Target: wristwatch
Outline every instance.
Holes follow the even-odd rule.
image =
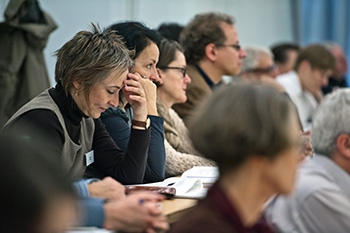
[[[146,129],[148,129],[150,126],[150,119],[148,118],[147,117],[146,121],[138,121],[134,119],[132,119],[132,126],[135,126],[142,127]]]

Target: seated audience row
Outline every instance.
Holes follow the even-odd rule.
[[[179,117],[170,108],[174,102],[184,102],[186,99],[186,84],[190,82],[190,78],[186,74],[186,61],[180,46],[174,47],[176,42],[170,42],[164,39],[160,45],[158,34],[154,31],[139,23],[133,22],[123,22],[125,23],[115,24],[111,28],[117,31],[119,35],[122,35],[127,46],[130,50],[136,47],[135,54],[133,58],[135,63],[130,72],[138,73],[143,77],[140,81],[144,89],[147,101],[147,108],[151,123],[151,137],[148,154],[148,162],[145,175],[144,182],[152,182],[163,180],[165,175],[166,177],[180,175],[185,171],[196,165],[201,166],[214,166],[215,163],[202,157],[193,149],[187,135],[187,130]],[[126,151],[130,135],[130,122],[134,122],[133,115],[133,110],[127,102],[121,100],[121,104],[118,108],[111,107],[104,112],[101,117],[102,121],[105,125],[107,130],[120,148]],[[96,170],[93,163],[88,169],[87,173],[89,177],[103,177],[107,174],[99,169],[99,172],[103,175],[97,175],[92,169]],[[180,67],[167,66],[172,62],[178,64],[182,63]],[[177,119],[177,123],[176,128],[174,128],[174,119]],[[167,103],[167,108],[162,104],[163,100]],[[168,111],[173,113],[170,119]],[[176,131],[180,130],[181,134]],[[159,98],[157,102],[157,95]]]
[[[53,156],[59,158],[66,172],[75,180],[81,179],[86,167],[92,164],[97,169],[125,184],[143,182],[148,157],[146,153],[148,149],[150,134],[146,120],[151,108],[155,106],[155,101],[147,106],[146,98],[151,99],[149,94],[152,90],[152,83],[145,87],[147,82],[142,79],[145,75],[137,73],[128,73],[128,69],[144,65],[143,69],[155,68],[158,59],[157,54],[153,57],[146,53],[143,58],[152,59],[151,63],[143,64],[143,59],[132,67],[133,62],[130,58],[130,52],[123,46],[124,38],[120,38],[113,32],[109,30],[100,33],[95,27],[93,32],[80,32],[70,41],[57,51],[56,77],[57,87],[48,90],[39,95],[19,110],[7,123],[3,131],[5,133],[15,130],[21,135],[30,138],[35,138],[34,131],[41,137],[48,139],[47,145]],[[132,108],[133,120],[128,147],[124,152],[116,146],[98,117],[110,106],[117,107],[119,103],[119,93],[122,89],[126,100]],[[230,24],[228,16],[217,14],[206,14],[211,17],[226,18],[225,30],[230,33],[231,40],[234,39],[235,30]],[[160,67],[159,72],[166,76],[170,69],[166,67]],[[100,181],[100,187],[109,182],[108,178],[107,180]],[[159,52],[157,46],[153,43],[153,51]],[[85,207],[89,207],[92,202],[90,198]],[[217,20],[216,28],[223,21]],[[97,195],[90,188],[90,195]],[[159,213],[153,217],[159,220]],[[225,49],[224,44],[217,46]],[[90,184],[89,188],[98,186]],[[215,165],[211,161],[206,164]],[[154,77],[159,78],[156,72]],[[104,205],[106,213],[108,208]],[[134,45],[129,49],[135,49]],[[147,40],[145,47],[149,44]],[[103,225],[110,228],[108,224]],[[220,40],[224,39],[224,34]],[[135,60],[138,58],[136,53]],[[181,167],[182,165],[174,164]]]
[[[332,203],[334,211],[343,213],[349,204],[347,190],[342,187],[350,182],[344,171],[349,173],[346,149],[348,139],[342,125],[349,94],[348,90],[338,91],[323,100],[321,87],[326,86],[332,73],[337,76],[335,64],[345,63],[334,58],[336,51],[319,44],[308,45],[298,51],[298,46],[278,46],[273,49],[275,56],[267,49],[257,46],[241,47],[233,18],[227,14],[210,12],[197,15],[170,40],[164,38],[157,32],[138,22],[128,21],[114,24],[102,31],[93,24],[91,32],[82,30],[56,52],[57,60],[55,74],[56,86],[43,92],[19,109],[4,126],[2,134],[15,134],[33,144],[20,143],[25,148],[35,148],[41,140],[46,145],[40,153],[36,149],[26,151],[27,157],[33,157],[33,169],[44,165],[40,154],[45,154],[49,163],[56,162],[51,171],[49,164],[43,185],[34,182],[31,188],[43,188],[43,195],[38,197],[39,206],[22,230],[12,223],[13,232],[22,232],[25,228],[44,233],[51,228],[63,229],[73,225],[94,226],[126,232],[157,232],[167,230],[169,226],[158,205],[165,197],[147,192],[126,194],[124,185],[161,181],[166,177],[179,175],[194,166],[219,166],[220,178],[209,191],[206,198],[190,211],[172,228],[170,232],[264,232],[281,231],[322,232],[326,229],[347,229],[346,214],[340,214],[340,219],[330,218],[328,227],[320,228],[314,220],[314,212],[327,212]],[[317,154],[303,161],[295,193],[288,198],[281,195],[292,193],[298,163],[307,155],[313,155],[309,131],[301,133],[313,124],[312,136]],[[233,85],[223,85],[222,75],[238,75],[250,82],[238,82]],[[21,154],[11,143],[7,146],[0,141],[0,149],[7,153]],[[58,210],[63,220],[53,225],[50,212]],[[266,216],[272,227],[261,217],[262,207],[267,204]],[[53,182],[49,191],[45,184],[59,176],[58,170],[64,175]],[[327,108],[337,112],[334,118],[324,112]],[[10,167],[19,157],[12,160],[5,158]],[[70,181],[80,197],[74,197]],[[168,33],[160,27],[158,31],[167,37]],[[30,174],[31,167],[18,175]],[[325,186],[312,186],[316,181]],[[9,184],[9,192],[17,187]],[[28,179],[36,180],[34,172]],[[289,71],[295,59],[294,71]],[[34,207],[28,204],[28,214]],[[22,162],[14,168],[21,170]],[[303,216],[302,221],[293,215]],[[319,104],[318,110],[313,121],[314,113]],[[47,200],[45,195],[54,197]]]
[[[48,145],[55,155],[61,159],[65,170],[75,179],[80,179],[86,167],[92,164],[100,170],[125,184],[132,183],[139,183],[143,182],[146,165],[147,151],[149,136],[149,131],[146,126],[140,126],[135,123],[145,121],[150,111],[147,107],[146,98],[147,94],[141,82],[141,75],[127,73],[132,63],[129,57],[129,51],[122,46],[122,41],[110,31],[99,33],[96,28],[93,33],[81,32],[74,38],[63,46],[57,53],[56,78],[57,83],[56,87],[44,92],[19,110],[10,120],[5,127],[4,132],[15,130],[28,137],[35,137],[29,126],[33,126],[40,135],[49,139]],[[133,108],[134,119],[135,125],[132,126],[128,148],[124,153],[114,144],[98,118],[109,106],[117,107],[119,99],[118,94],[122,88],[126,99]],[[152,60],[154,67],[158,59]],[[94,153],[86,153],[93,149]],[[111,40],[115,43],[106,43]],[[164,73],[165,67],[161,67]]]
[[[93,25],[92,32],[85,31],[79,32],[76,36],[57,51],[56,78],[57,83],[56,87],[45,91],[24,106],[8,121],[3,130],[4,134],[14,131],[23,137],[38,141],[42,138],[46,139],[46,148],[53,160],[57,158],[63,166],[62,172],[70,175],[73,180],[82,179],[86,168],[92,163],[96,167],[105,171],[108,175],[123,183],[141,183],[144,177],[150,133],[146,127],[132,126],[128,149],[124,152],[118,148],[107,132],[99,117],[109,106],[118,106],[119,98],[119,91],[123,89],[125,97],[134,108],[134,120],[143,121],[147,118],[147,106],[145,92],[140,82],[140,75],[127,72],[133,63],[130,57],[130,52],[124,45],[123,41],[110,29],[101,31]],[[82,202],[85,210],[85,219],[90,220],[84,224],[126,231],[130,231],[137,228],[139,232],[148,229],[167,229],[167,223],[155,203],[164,198],[150,193],[125,196],[116,201],[105,202],[101,199],[88,198]],[[139,199],[144,199],[148,204],[142,205],[138,204]]]

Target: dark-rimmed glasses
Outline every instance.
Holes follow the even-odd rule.
[[[236,51],[240,51],[241,49],[241,45],[237,44],[219,44],[215,46],[220,47],[231,47],[235,49]]]
[[[183,76],[184,79],[186,75],[186,67],[157,67],[160,69],[175,69],[180,70]]]

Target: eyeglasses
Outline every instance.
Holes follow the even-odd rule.
[[[183,78],[185,78],[186,74],[186,67],[157,67],[160,69],[176,69],[181,71]]]
[[[276,66],[277,65],[272,65],[272,66],[265,68],[257,68],[248,70],[245,72],[258,73],[264,73],[269,74],[273,72],[275,70]]]
[[[219,44],[215,46],[220,47],[231,47],[235,49],[236,51],[240,51],[241,49],[241,45],[237,44],[226,44],[228,45],[223,44]]]

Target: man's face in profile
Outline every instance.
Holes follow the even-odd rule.
[[[217,62],[218,66],[222,71],[223,75],[229,75],[231,76],[239,74],[241,69],[242,63],[242,59],[246,56],[246,52],[240,47],[238,35],[235,26],[225,23],[221,23],[221,27],[226,37],[225,43],[217,47],[218,54],[217,57]]]

